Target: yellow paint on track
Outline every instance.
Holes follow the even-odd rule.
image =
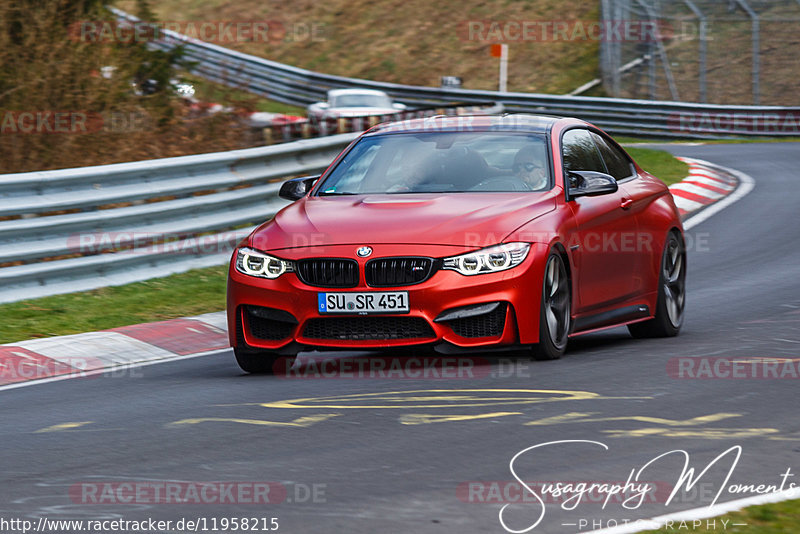
[[[631,421],[676,427],[687,426],[695,426],[734,417],[741,417],[743,414],[733,413],[720,413],[701,416],[685,420],[674,420],[670,419],[646,416],[627,416],[605,417],[592,418],[597,412],[588,413],[572,412],[566,414],[538,420],[525,423],[525,425],[534,426],[570,423],[605,422],[618,421]]]
[[[512,415],[522,415],[522,412],[495,412],[473,415],[445,415],[423,414],[405,414],[400,417],[400,423],[406,425],[414,425],[447,422],[453,422],[502,417]]]
[[[584,391],[524,389],[432,389],[422,390],[399,391],[318,397],[301,398],[254,404],[265,408],[298,409],[386,409],[482,407],[504,405],[522,405],[551,402],[582,400],[594,400],[627,399],[632,397],[605,397],[600,394]]]
[[[769,428],[697,428],[687,429],[665,428],[646,428],[648,429],[626,430],[604,430],[603,432],[608,434],[612,437],[619,438],[632,437],[651,437],[656,436],[660,437],[683,438],[712,439],[736,439],[756,437],[762,437],[771,434],[778,433],[779,429]]]
[[[35,431],[35,433],[44,433],[53,432],[66,431],[81,427],[93,423],[90,421],[85,421],[83,422],[68,422],[54,425]]]
[[[314,415],[301,417],[289,422],[272,421],[255,419],[229,418],[193,418],[180,420],[169,423],[170,426],[191,425],[214,422],[233,423],[262,426],[283,427],[292,427],[305,428],[317,423],[336,417],[341,414],[318,414]]]

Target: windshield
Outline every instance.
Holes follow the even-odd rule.
[[[330,106],[336,108],[355,107],[367,107],[388,108],[392,108],[392,102],[387,96],[377,95],[354,94],[350,95],[341,95],[333,98]]]
[[[551,187],[545,140],[544,136],[493,132],[437,132],[425,133],[393,134],[364,137],[349,151],[322,183],[318,194],[323,195],[489,191],[499,192],[526,191],[543,191]]]

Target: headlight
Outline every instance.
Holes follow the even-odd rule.
[[[474,252],[444,259],[442,268],[456,271],[463,275],[475,275],[503,271],[517,266],[525,260],[530,248],[530,244],[517,242],[493,246]]]
[[[237,251],[236,270],[247,275],[271,279],[275,279],[287,272],[294,272],[294,263],[291,261],[280,259],[250,248],[241,248]]]

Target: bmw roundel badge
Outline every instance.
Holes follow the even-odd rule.
[[[367,257],[371,255],[373,251],[372,247],[367,246],[363,246],[359,248],[358,248],[356,252],[359,257]]]

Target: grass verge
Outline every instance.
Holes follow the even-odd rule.
[[[678,182],[687,176],[689,168],[687,164],[677,159],[668,152],[654,149],[626,146],[625,149],[634,160],[646,171],[661,179],[668,185]]]
[[[680,524],[676,522],[673,528],[666,527],[656,530],[645,531],[641,534],[683,531],[697,533],[709,533],[723,530],[727,533],[770,534],[792,534],[800,532],[800,499],[776,503],[749,507],[742,510],[702,521],[698,528],[693,528],[691,522],[685,522],[689,526],[684,526],[682,530],[677,529]],[[722,521],[727,521],[725,529],[721,528]],[[716,520],[715,525],[709,522]],[[735,527],[734,524],[741,524]]]
[[[126,285],[10,303],[0,305],[0,315],[3,319],[0,329],[0,343],[9,343],[27,339],[65,335],[102,330],[121,326],[176,318],[223,310],[225,305],[227,266],[217,266]]]
[[[65,335],[102,330],[133,324],[163,320],[225,310],[225,301],[227,266],[218,266],[127,285],[103,288],[91,291],[54,296],[0,305],[0,315],[3,319],[0,328],[0,344],[35,338]],[[664,151],[634,147],[627,149],[641,167],[668,183],[678,181],[687,175],[688,166]]]

